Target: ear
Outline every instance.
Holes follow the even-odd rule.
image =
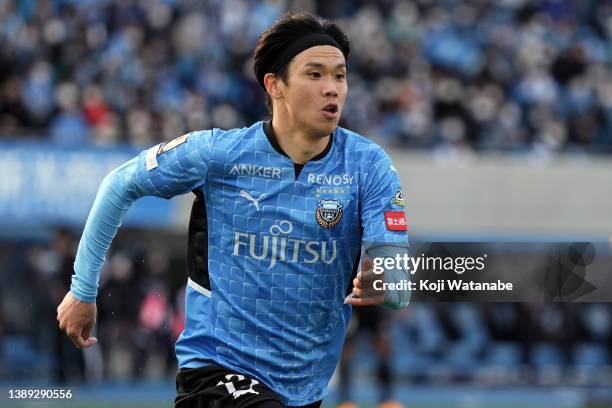
[[[272,99],[278,99],[282,98],[282,91],[281,86],[282,80],[276,75],[272,73],[267,73],[263,79],[266,90]]]

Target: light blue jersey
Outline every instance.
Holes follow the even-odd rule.
[[[185,328],[175,346],[180,366],[190,368],[215,364],[259,380],[283,397],[289,405],[303,405],[323,399],[327,393],[327,386],[339,358],[352,308],[343,303],[357,269],[362,243],[394,243],[407,246],[407,229],[399,178],[389,158],[378,145],[348,130],[337,127],[325,152],[298,170],[277,144],[270,127],[259,122],[248,128],[192,132],[171,142],[151,148],[115,171],[105,181],[116,196],[112,201],[117,213],[110,224],[117,224],[133,200],[145,195],[170,197],[192,191],[199,192],[202,205],[193,209],[204,224],[205,236],[198,239],[204,248],[199,254],[200,268],[190,270],[186,295]],[[95,205],[79,248],[73,292],[85,299],[92,294],[80,288],[97,281],[97,276],[87,271],[96,270],[108,246],[87,241],[97,225]]]

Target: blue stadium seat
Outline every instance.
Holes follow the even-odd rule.
[[[49,355],[38,350],[33,343],[31,338],[23,335],[12,335],[4,337],[0,360],[5,368],[10,366],[9,379],[28,379],[26,380],[39,379],[42,377],[47,377],[52,365],[52,360]]]
[[[575,347],[573,356],[574,358],[574,364],[580,366],[599,366],[606,365],[610,363],[609,355],[607,350],[602,344],[590,343],[582,343]]]

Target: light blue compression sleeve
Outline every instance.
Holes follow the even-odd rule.
[[[378,244],[366,248],[366,254],[370,259],[379,258],[391,258],[395,259],[397,255],[403,256],[408,253],[408,248],[404,246],[389,244]],[[400,309],[406,307],[409,303],[411,296],[410,290],[385,290],[384,301],[382,305],[391,309]],[[389,283],[399,283],[403,280],[410,280],[410,272],[401,267],[399,268],[385,269],[384,274],[384,282]]]
[[[105,259],[105,255],[122,222],[128,210],[134,201],[142,196],[132,185],[131,181],[134,176],[138,162],[138,156],[115,170],[106,176],[100,186],[94,203],[87,220],[79,246],[74,266],[75,273],[72,277],[71,291],[74,297],[84,302],[95,302],[98,289],[99,274]]]
[[[105,177],[99,189],[85,226],[78,250],[74,266],[75,273],[72,278],[71,292],[78,299],[85,302],[94,302],[97,294],[99,277],[107,252],[128,210],[137,199],[146,196],[169,198],[192,191],[205,183],[213,140],[213,131],[204,130],[187,134],[167,143],[154,146],[119,167]]]

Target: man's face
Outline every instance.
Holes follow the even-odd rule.
[[[336,47],[324,45],[309,48],[295,56],[288,66],[288,73],[287,84],[282,83],[283,103],[287,113],[298,127],[305,129],[308,133],[321,137],[329,135],[337,126],[347,94],[346,67],[345,59],[341,51]]]

